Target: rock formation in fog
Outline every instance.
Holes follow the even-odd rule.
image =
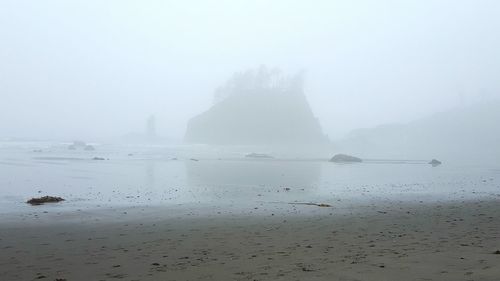
[[[173,140],[158,135],[156,131],[156,119],[155,115],[150,115],[147,119],[144,133],[139,133],[135,132],[127,134],[121,137],[121,142],[137,144],[158,144],[171,143]]]
[[[466,107],[458,108],[444,112],[405,124],[386,125],[371,129],[362,129],[354,131],[346,138],[334,144],[337,149],[351,153],[356,153],[369,158],[422,159],[430,158],[463,160],[473,162],[497,162],[500,157],[500,101],[493,100],[486,103],[478,104]]]
[[[318,121],[314,116],[303,92],[301,74],[290,77],[283,75],[278,69],[268,69],[263,66],[256,70],[249,70],[245,72],[237,73],[222,87],[218,88],[215,93],[215,104],[207,111],[193,118],[189,121],[184,141],[191,143],[218,144],[263,145],[282,144],[310,144],[327,143],[328,139],[322,132]]]

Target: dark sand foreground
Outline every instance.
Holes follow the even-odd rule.
[[[155,280],[455,280],[500,280],[500,254],[495,253],[500,247],[500,201],[474,201],[437,204],[396,204],[349,214],[336,214],[335,208],[316,214],[291,215],[209,216],[120,221],[109,217],[107,221],[77,223],[55,222],[48,225],[0,223],[0,280]],[[309,208],[320,208],[315,206],[299,206],[305,214]]]

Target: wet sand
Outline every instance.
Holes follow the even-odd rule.
[[[362,208],[355,208],[347,212],[332,208],[287,205],[281,207],[294,211],[231,214],[214,212],[194,215],[169,215],[169,208],[143,209],[129,209],[88,213],[83,220],[70,217],[58,219],[55,215],[45,220],[27,219],[22,222],[0,222],[0,280],[259,280],[500,280],[500,254],[494,254],[500,247],[500,200],[474,201],[455,201],[444,203],[403,203],[375,204]]]

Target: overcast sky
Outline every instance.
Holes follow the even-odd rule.
[[[270,1],[201,1],[91,1],[46,1],[0,0],[0,137],[13,136],[69,139],[78,138],[103,140],[144,129],[147,116],[156,114],[159,134],[181,138],[189,118],[209,108],[212,103],[214,89],[225,81],[233,72],[261,65],[276,66],[288,72],[306,69],[306,95],[325,132],[333,138],[338,138],[352,129],[375,126],[390,122],[405,122],[456,106],[500,97],[500,1],[421,0],[409,1]]]

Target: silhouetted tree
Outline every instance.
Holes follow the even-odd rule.
[[[269,69],[266,65],[262,65],[256,69],[249,69],[245,71],[233,73],[233,75],[224,85],[217,88],[214,93],[214,102],[217,103],[233,95],[256,92],[260,93],[268,91],[295,92],[301,92],[303,85],[303,72],[300,72],[295,75],[291,76],[284,75],[279,68],[273,68]]]

